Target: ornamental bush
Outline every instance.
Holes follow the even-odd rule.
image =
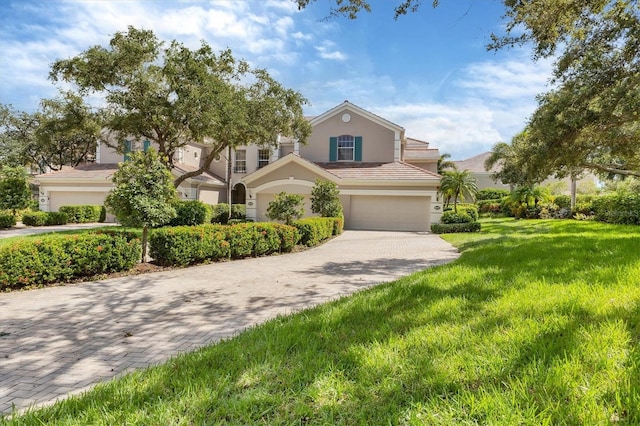
[[[310,247],[317,245],[322,241],[329,238],[333,235],[336,235],[336,232],[340,225],[336,225],[336,221],[341,221],[340,218],[311,217],[298,220],[292,223],[297,228],[300,235],[299,243]]]
[[[0,290],[15,289],[31,286],[40,286],[57,282],[63,282],[78,277],[127,270],[136,264],[141,254],[140,240],[128,233],[116,232],[105,233],[97,232],[72,235],[61,234],[18,240],[0,247]]]
[[[265,255],[281,252],[290,252],[296,244],[298,235],[295,227],[273,223],[242,223],[233,225],[208,224],[196,226],[169,227],[154,230],[150,238],[150,253],[157,263],[164,265],[175,265],[184,266],[205,261],[214,261],[226,258],[240,258]]]
[[[68,217],[66,213],[62,212],[49,212],[36,211],[32,212],[25,212],[22,219],[23,223],[28,226],[49,226],[64,225],[68,223]]]
[[[476,232],[479,232],[481,229],[481,224],[478,222],[470,222],[468,223],[435,223],[431,225],[431,231],[436,234],[449,233]]]
[[[593,199],[592,205],[596,220],[609,223],[620,224],[629,224],[640,225],[640,194],[624,193],[614,193]]]
[[[59,207],[59,212],[67,214],[68,219],[68,223],[80,223],[101,222],[105,220],[100,218],[106,217],[106,210],[103,206],[97,205],[67,205]]]
[[[212,212],[211,223],[215,223],[224,224],[228,223],[229,219],[229,205],[226,203],[220,203],[211,206]],[[232,204],[231,209],[231,220],[238,221],[242,221],[246,220],[246,204]]]
[[[487,200],[493,200],[500,199],[503,197],[510,195],[510,191],[505,189],[490,188],[486,188],[478,191],[476,195],[476,201]]]
[[[196,200],[189,200],[187,201],[177,201],[174,206],[177,214],[175,218],[170,221],[169,226],[192,226],[205,224],[211,222],[213,211],[212,206]]]
[[[460,211],[457,213],[449,210],[444,212],[442,216],[440,221],[444,224],[463,223],[467,223],[474,222],[474,219],[468,214],[466,212]]]
[[[184,266],[210,260],[216,260],[229,257],[230,249],[225,226],[219,225],[206,224],[197,226],[191,226],[169,227],[153,230],[149,238],[150,255],[159,265],[175,265]]]
[[[497,214],[501,213],[500,199],[490,199],[488,200],[481,200],[477,202],[478,209],[479,213],[484,213]]]
[[[10,228],[16,225],[16,218],[12,214],[6,213],[1,213],[0,211],[0,229],[3,229]]]

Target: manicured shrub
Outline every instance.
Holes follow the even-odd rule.
[[[177,265],[184,266],[208,260],[216,260],[229,257],[229,243],[227,239],[226,226],[207,224],[198,226],[167,227],[153,230],[149,238],[150,255],[159,265]]]
[[[87,276],[130,269],[136,264],[141,254],[140,240],[125,233],[103,233],[98,232],[72,235],[53,235],[40,238],[19,240],[7,245],[0,246],[0,290],[45,285],[50,283],[66,281],[75,277]]]
[[[640,194],[622,193],[614,193],[593,199],[592,205],[596,220],[609,223],[620,224],[629,224],[640,225]]]
[[[469,222],[467,223],[435,223],[431,225],[431,231],[436,234],[449,233],[476,232],[481,231],[481,224],[478,222]]]
[[[47,216],[45,225],[47,226],[64,225],[68,223],[68,217],[66,213],[62,212],[47,212]]]
[[[553,203],[557,205],[560,209],[565,208],[571,209],[571,197],[568,195],[558,195],[553,199]]]
[[[341,217],[333,217],[334,224],[333,231],[333,235],[339,235],[343,232],[344,226],[344,217],[340,216]]]
[[[48,216],[47,212],[37,211],[35,212],[27,212],[23,213],[22,221],[24,225],[31,226],[45,226],[47,222],[47,216]]]
[[[235,225],[206,224],[198,226],[163,228],[154,230],[150,238],[150,253],[157,263],[164,265],[177,265],[184,266],[208,260],[217,260],[230,257],[235,259],[253,256],[260,256],[280,252],[290,252],[296,244],[298,235],[295,227],[273,223],[243,223]]]
[[[59,212],[67,214],[68,219],[68,223],[81,223],[100,222],[100,221],[104,207],[97,205],[68,205],[59,207]]]
[[[213,211],[212,206],[206,204],[200,201],[194,200],[187,201],[177,201],[174,206],[176,210],[177,216],[169,222],[169,226],[192,226],[205,224],[211,222]]]
[[[440,221],[444,224],[463,223],[467,223],[474,222],[474,219],[470,215],[463,211],[459,210],[458,214],[453,211],[445,211],[442,216]]]
[[[299,243],[310,247],[317,245],[322,241],[334,235],[335,221],[340,219],[334,218],[311,217],[298,220],[292,223],[297,228],[300,235]]]
[[[0,229],[10,228],[16,225],[16,219],[12,214],[6,213],[0,213]]]
[[[505,189],[490,188],[486,188],[478,191],[476,195],[476,201],[487,200],[493,200],[500,199],[506,196],[510,196],[510,191]]]
[[[219,203],[212,206],[212,215],[211,222],[213,223],[226,224],[229,219],[229,205],[226,203]],[[231,219],[244,221],[246,218],[246,204],[232,204],[231,209]]]
[[[25,212],[22,219],[23,223],[28,226],[48,226],[63,225],[68,223],[68,217],[66,213],[62,212],[48,212],[37,211],[33,212]]]

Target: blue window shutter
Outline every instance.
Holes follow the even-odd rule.
[[[124,161],[129,161],[130,158],[129,153],[131,152],[132,144],[131,146],[131,141],[127,140],[125,140],[124,149]]]
[[[144,151],[144,152],[148,151],[148,148],[149,150],[151,144],[149,140],[144,140],[144,146],[143,144],[144,148],[143,147]]]
[[[355,150],[354,157],[355,155],[354,161],[362,161],[362,136],[356,136],[355,139]]]
[[[338,138],[336,137],[330,137],[330,142],[329,161],[332,162],[336,162],[337,160],[338,142],[337,144]]]

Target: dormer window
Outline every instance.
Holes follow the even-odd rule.
[[[355,138],[350,135],[343,135],[338,137],[338,161],[354,161],[355,145]]]

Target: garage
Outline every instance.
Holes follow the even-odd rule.
[[[430,222],[429,218],[430,212],[430,197],[420,196],[380,196],[352,195],[350,202],[350,211],[347,225],[347,229],[364,230],[384,230],[407,231],[428,231]]]
[[[103,205],[108,192],[103,191],[99,192],[84,191],[80,192],[64,191],[51,191],[49,194],[50,211],[59,211],[60,206],[73,205]]]

